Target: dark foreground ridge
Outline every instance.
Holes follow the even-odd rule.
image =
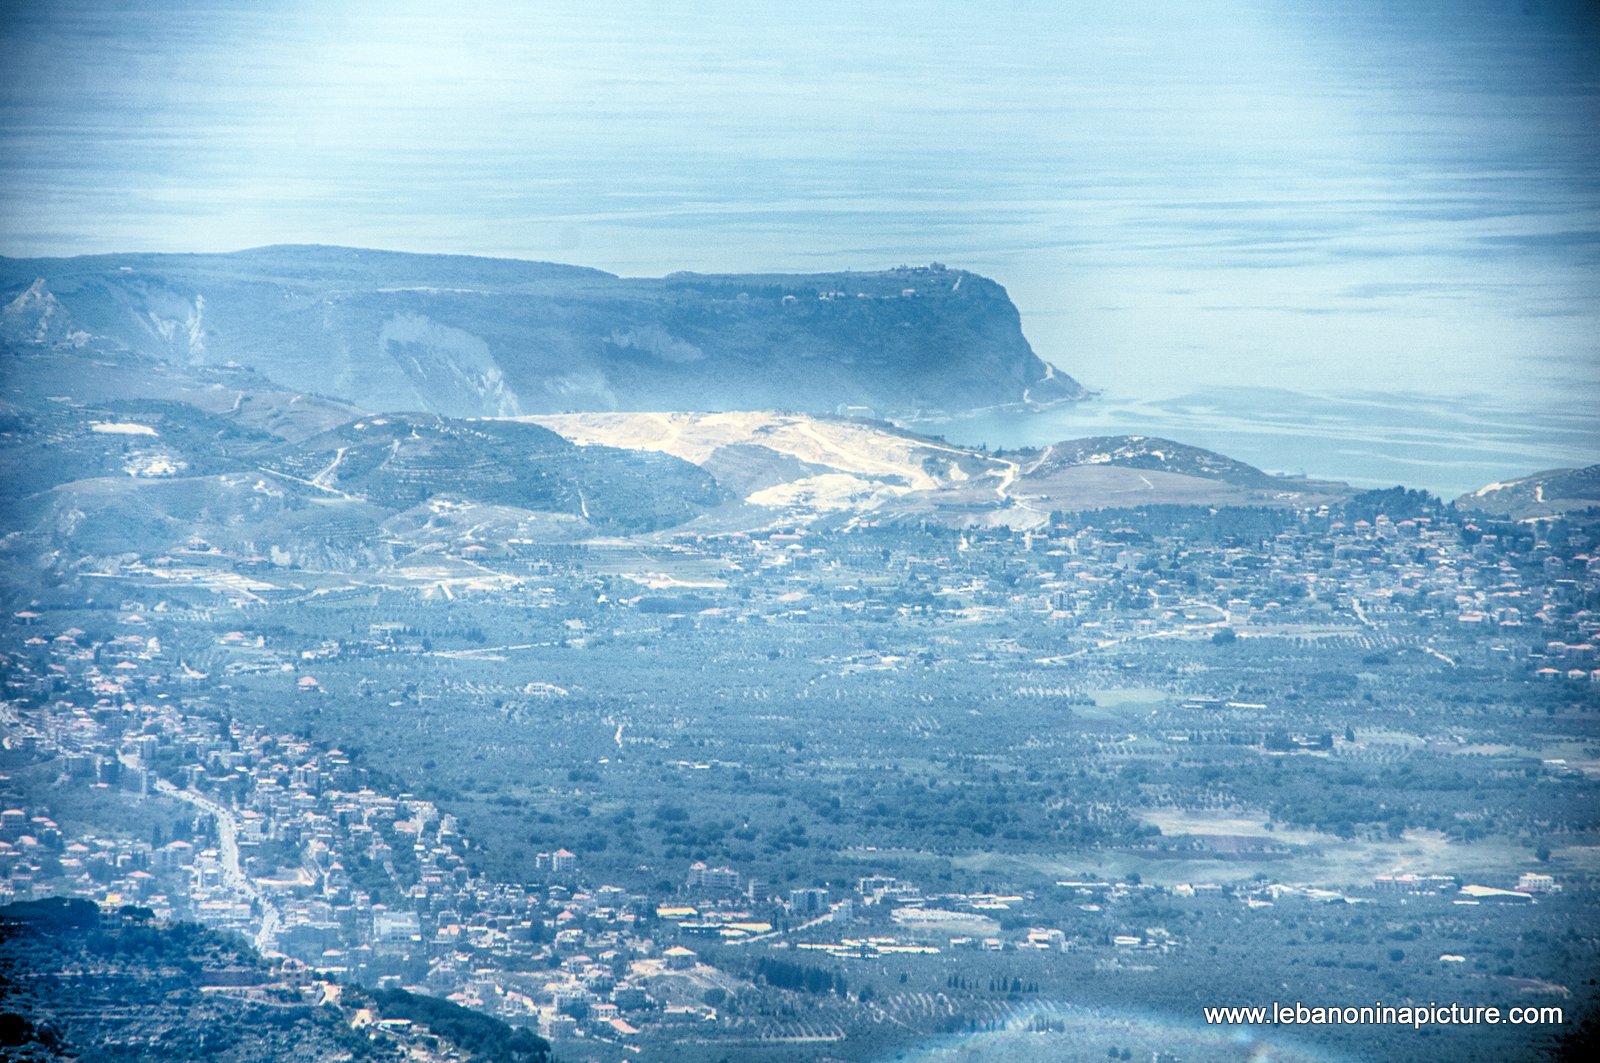
[[[294,962],[267,962],[236,937],[189,922],[159,923],[150,909],[132,905],[102,906],[83,899],[51,898],[0,907],[0,1055],[15,1060],[214,1060],[421,1059],[468,1058],[516,1063],[541,1063],[549,1059],[549,1044],[531,1032],[449,1002],[396,989],[371,993],[331,981]]]
[[[623,278],[592,269],[544,263],[314,246],[278,246],[226,254],[123,254],[62,259],[0,259],[0,333],[12,341],[86,342],[99,337],[177,364],[248,364],[290,388],[331,396],[368,409],[422,410],[456,416],[507,415],[589,410],[790,408],[829,413],[847,407],[887,414],[966,410],[1009,404],[1043,405],[1085,397],[1083,388],[1036,357],[1022,333],[1019,314],[1001,285],[975,274],[933,266],[860,273],[741,275],[673,274],[664,278]]]

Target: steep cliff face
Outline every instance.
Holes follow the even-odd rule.
[[[974,274],[938,267],[821,275],[674,275],[657,279],[623,278],[584,268],[541,263],[316,247],[275,247],[222,255],[114,255],[68,259],[0,260],[0,302],[16,304],[15,339],[42,340],[66,332],[107,338],[141,353],[188,365],[243,363],[283,384],[380,410],[423,410],[454,416],[499,416],[581,410],[785,408],[831,412],[843,407],[866,407],[879,414],[964,410],[1013,403],[1048,404],[1083,397],[1082,387],[1035,356],[1022,333],[1018,312],[1000,285]]]

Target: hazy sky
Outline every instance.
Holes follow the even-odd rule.
[[[0,5],[0,254],[24,255],[123,250],[222,250],[276,242],[316,242],[555,259],[640,275],[690,270],[872,268],[937,259],[994,275],[1011,290],[1039,353],[1090,384],[1117,393],[1177,393],[1198,383],[1250,383],[1301,389],[1513,394],[1541,401],[1600,401],[1600,32],[1590,3],[1146,2],[690,4],[544,4],[88,2]]]

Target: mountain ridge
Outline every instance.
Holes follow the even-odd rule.
[[[1044,406],[1086,397],[1082,385],[1036,356],[1022,332],[1020,316],[1001,285],[977,274],[936,265],[866,272],[724,274],[679,272],[660,278],[631,278],[566,264],[312,245],[277,245],[220,254],[113,254],[60,259],[0,258],[0,292],[9,340],[42,342],[60,336],[91,337],[185,367],[244,363],[290,389],[313,392],[369,410],[412,409],[458,417],[617,409],[745,409],[785,404],[819,414],[857,407],[879,414],[966,410],[1001,405]]]
[[[282,386],[245,366],[179,366],[97,341],[86,344],[3,344],[8,391],[0,407],[0,556],[60,574],[97,571],[132,556],[193,558],[331,571],[367,569],[479,578],[469,561],[476,551],[516,549],[512,544],[747,532],[786,524],[933,523],[953,527],[1042,527],[1054,512],[1152,504],[1315,505],[1349,494],[1343,486],[1275,477],[1218,455],[1151,437],[1103,437],[1008,453],[955,444],[865,417],[765,411],[606,413],[463,419],[426,412],[373,412]]]

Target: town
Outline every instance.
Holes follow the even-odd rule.
[[[0,903],[68,895],[231,931],[329,992],[341,984],[423,991],[539,1031],[563,1059],[692,1058],[705,1047],[863,1058],[889,1044],[1022,1025],[1047,1038],[1087,1007],[1105,1037],[1118,1007],[1163,984],[1178,1003],[1173,1026],[1106,1045],[1195,1059],[1199,1003],[1245,1003],[1288,962],[1335,994],[1582,1003],[1572,957],[1593,948],[1594,715],[1600,703],[1600,563],[1593,521],[1490,522],[1396,489],[1313,510],[1168,507],[1055,515],[1028,532],[863,525],[549,544],[479,544],[355,576],[220,552],[198,538],[180,552],[95,558],[71,587],[16,608],[6,635]],[[1279,955],[1216,981],[1209,959],[1247,942]],[[1360,1048],[1359,1031],[1341,1030],[1332,1043]]]

